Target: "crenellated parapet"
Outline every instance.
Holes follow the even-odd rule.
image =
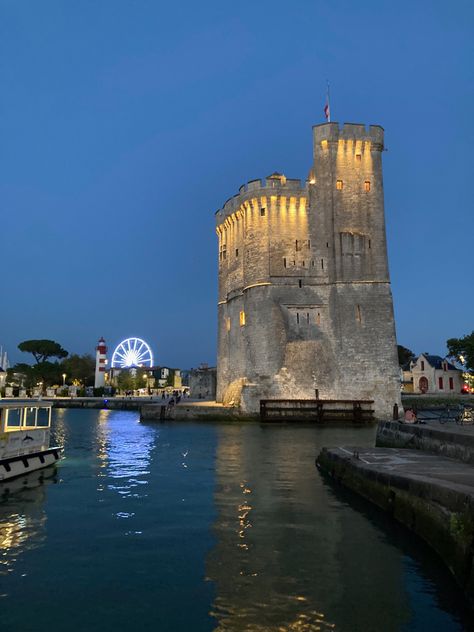
[[[244,216],[246,210],[250,211],[253,207],[264,208],[270,203],[271,198],[283,198],[284,201],[288,199],[288,204],[300,204],[301,198],[306,198],[307,194],[306,184],[299,179],[291,179],[280,173],[275,173],[263,179],[256,179],[242,185],[239,189],[239,193],[228,199],[225,203],[223,207],[216,212],[216,224],[218,228],[224,224],[236,221]]]
[[[384,130],[381,126],[375,125],[366,126],[363,124],[349,123],[345,123],[341,126],[336,122],[332,123],[326,123],[313,126],[313,138],[315,148],[322,143],[337,144],[340,142],[357,142],[368,143],[370,148],[380,151],[384,149]]]

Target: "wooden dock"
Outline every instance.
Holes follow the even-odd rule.
[[[279,399],[266,399],[260,401],[260,421],[265,422],[305,422],[316,423],[339,422],[368,423],[373,422],[373,400],[351,400],[295,399],[291,400]]]

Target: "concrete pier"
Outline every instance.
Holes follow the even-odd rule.
[[[472,605],[474,605],[474,578],[473,555],[474,531],[474,468],[469,464],[425,452],[415,450],[377,447],[366,449],[345,446],[333,448],[323,448],[317,459],[317,466],[335,481],[356,492],[391,514],[398,521],[402,523],[427,542],[440,556],[449,568]]]

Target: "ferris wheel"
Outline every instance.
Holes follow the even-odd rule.
[[[152,352],[148,344],[144,340],[134,337],[125,339],[116,347],[112,357],[111,366],[114,368],[126,368],[146,366],[153,367],[153,357]]]

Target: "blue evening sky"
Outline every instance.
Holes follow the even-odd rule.
[[[322,122],[326,77],[331,81],[333,121],[380,124],[387,130],[384,169],[388,245],[399,342],[417,352],[445,353],[445,339],[473,331],[472,255],[473,51],[473,5],[471,1],[369,0],[220,1],[100,0],[0,0],[0,344],[7,348],[13,361],[28,359],[15,348],[22,339],[53,338],[71,352],[93,352],[98,337],[103,335],[110,347],[131,334],[148,339],[156,354],[156,362],[186,368],[215,360],[217,263],[214,212],[247,181],[280,170],[289,177],[306,177],[312,160],[311,125]]]

